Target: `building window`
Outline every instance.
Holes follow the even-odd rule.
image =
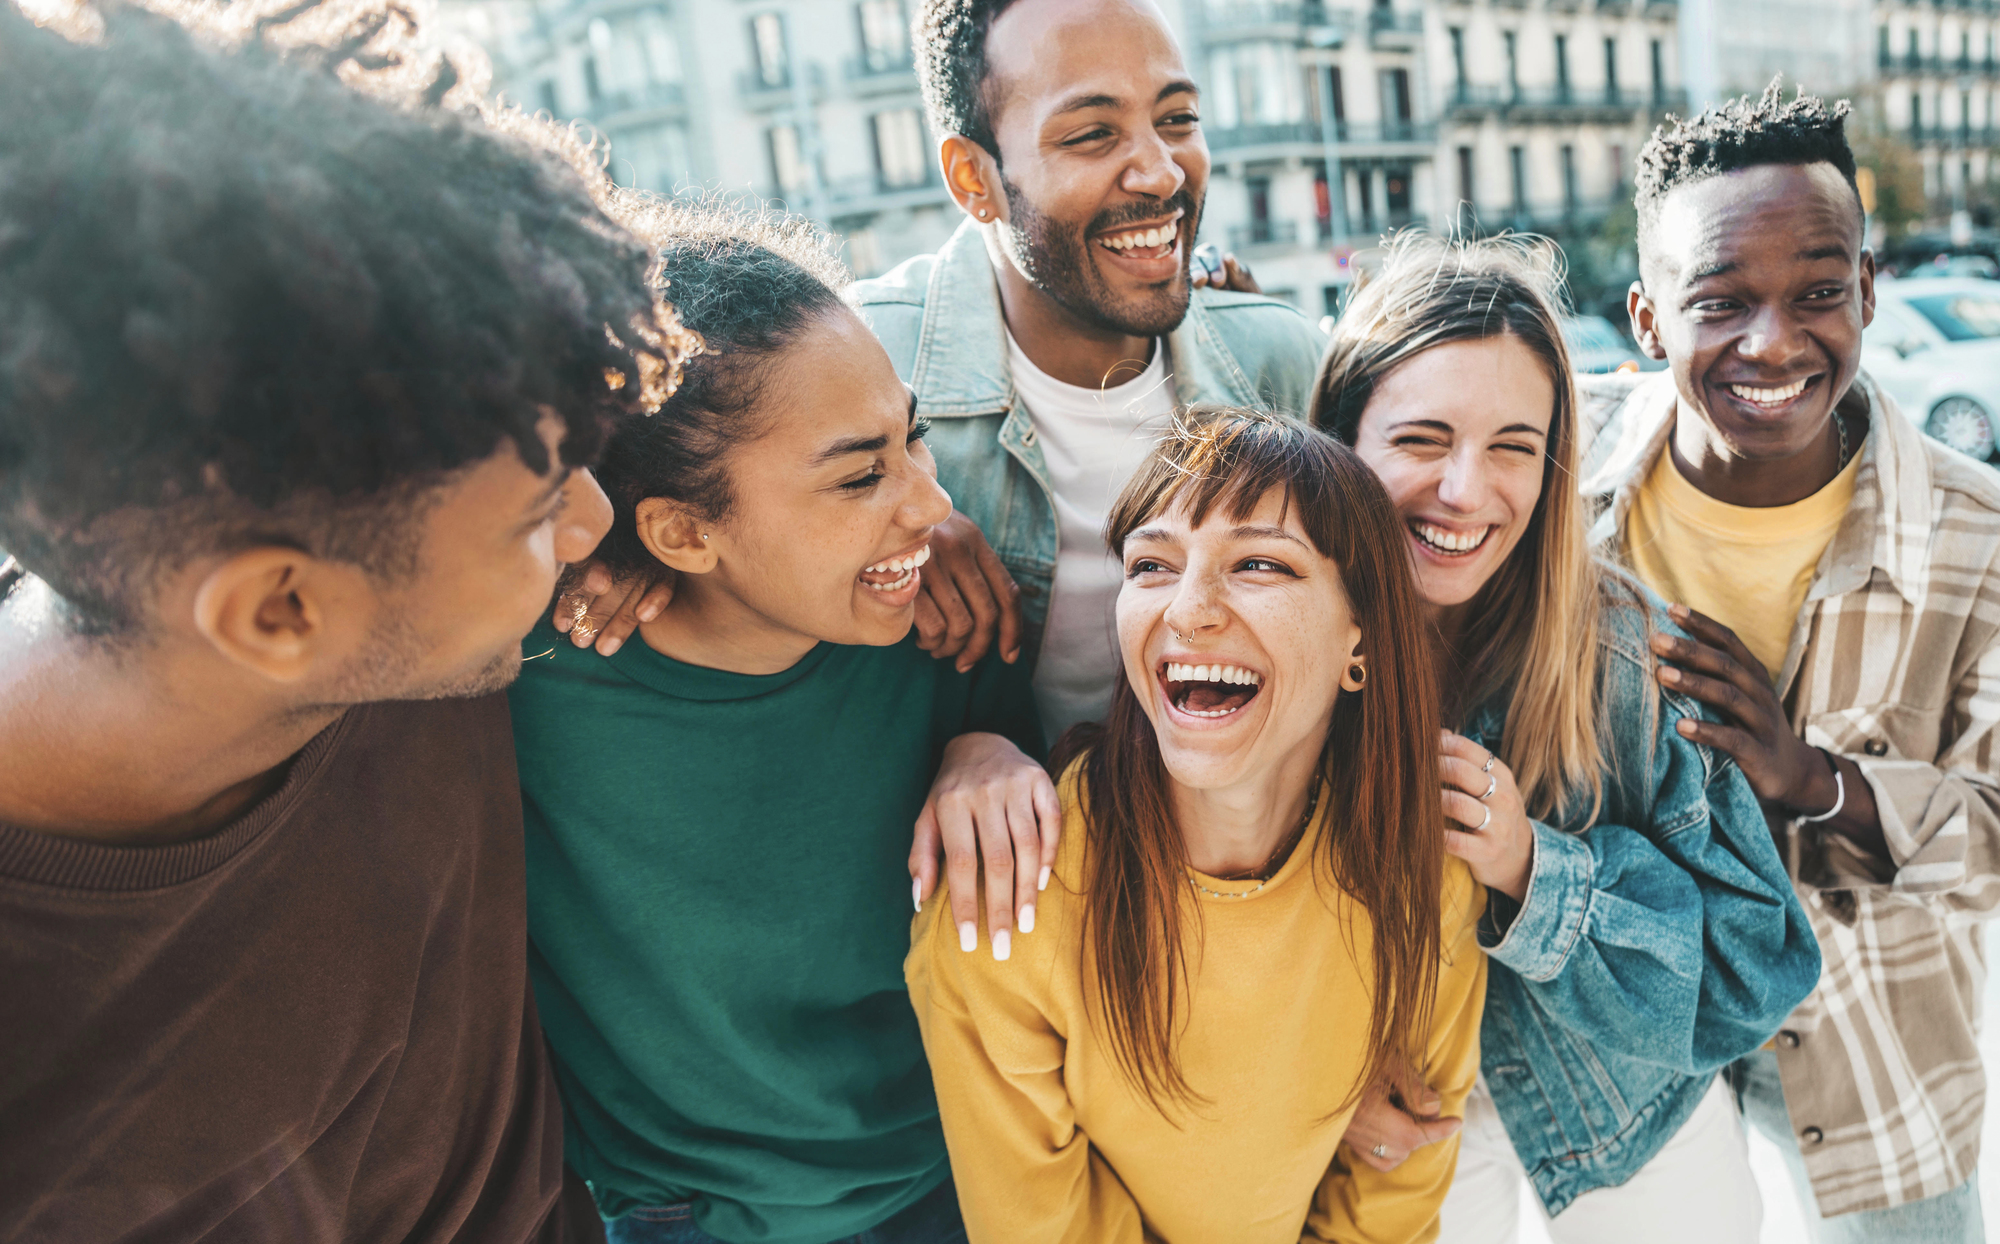
[[[538,84],[537,91],[540,109],[552,116],[561,116],[556,86],[554,80],[544,79]]]
[[[1528,194],[1525,149],[1518,144],[1509,148],[1513,213],[1518,218],[1525,218],[1528,210]]]
[[[1612,36],[1603,39],[1604,51],[1606,97],[1615,102],[1619,94],[1617,42]]]
[[[1272,238],[1272,224],[1270,214],[1270,178],[1263,176],[1252,176],[1245,179],[1250,211],[1250,229],[1249,238],[1252,243],[1269,242]]]
[[[909,61],[906,39],[907,28],[900,0],[863,0],[857,7],[865,66],[870,72],[879,73],[904,68]]]
[[[1476,201],[1474,167],[1474,149],[1470,146],[1458,146],[1457,153],[1459,198],[1462,203],[1476,208]]]
[[[1398,68],[1381,72],[1382,106],[1385,122],[1383,138],[1393,141],[1406,135],[1413,118],[1409,70]]]
[[[1923,135],[1922,111],[1922,98],[1917,92],[1911,92],[1910,99],[1911,133],[1912,141],[1921,144]]]
[[[1503,32],[1506,84],[1510,99],[1518,99],[1520,91],[1518,69],[1518,41],[1517,32],[1511,30]]]
[[[1625,148],[1620,144],[1609,145],[1608,154],[1611,174],[1612,196],[1614,200],[1624,199],[1626,191],[1626,165]]]
[[[597,62],[595,56],[585,56],[582,66],[586,97],[591,105],[594,105],[603,97]]]
[[[1888,69],[1892,63],[1893,57],[1891,42],[1891,32],[1888,26],[1885,24],[1878,27],[1878,62],[1881,69]]]
[[[678,124],[661,124],[623,132],[615,136],[612,142],[613,172],[630,178],[626,185],[669,193],[689,174],[686,133]]]
[[[790,84],[789,62],[784,17],[777,13],[763,13],[752,17],[749,24],[758,84],[768,88],[781,88]]]
[[[1913,27],[1907,31],[1907,42],[1906,59],[1909,69],[1914,71],[1920,63],[1921,59],[1919,35],[1918,30]]]
[[[1575,214],[1579,201],[1574,147],[1566,144],[1561,147],[1560,152],[1565,215]]]
[[[1373,190],[1374,180],[1374,170],[1364,167],[1356,170],[1356,179],[1362,232],[1371,233],[1375,231],[1376,225]]]
[[[1558,100],[1567,101],[1571,94],[1571,84],[1568,55],[1568,37],[1558,33],[1554,38],[1555,68],[1555,87]]]
[[[1657,104],[1664,101],[1666,93],[1663,42],[1659,39],[1652,39],[1650,43],[1650,84],[1653,101]]]
[[[1463,29],[1459,27],[1451,27],[1449,31],[1453,60],[1455,89],[1461,98],[1466,94],[1468,83]]]
[[[1385,173],[1385,204],[1389,226],[1394,227],[1409,223],[1412,205],[1411,186],[1412,177],[1407,167],[1391,167]]]
[[[773,125],[769,131],[769,148],[774,179],[779,190],[785,193],[792,193],[804,189],[810,180],[799,131],[794,125]]]
[[[1331,239],[1332,231],[1331,195],[1326,170],[1323,164],[1314,172],[1314,193],[1317,227],[1317,237],[1320,242],[1325,242]]]
[[[904,108],[875,114],[872,120],[877,166],[881,184],[886,189],[904,188],[922,185],[928,180],[928,157],[921,118],[916,108]]]

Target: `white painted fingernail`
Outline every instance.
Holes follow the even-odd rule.
[[[971,952],[976,948],[977,940],[976,925],[969,921],[959,924],[960,945],[963,952]]]
[[[1038,890],[1045,890],[1051,878],[1052,868],[1048,866],[1043,866],[1040,871],[1038,885]]]
[[[1010,954],[1010,934],[1008,930],[1003,929],[995,932],[992,936],[992,948],[993,958],[997,961],[1004,961],[1008,959]]]
[[[1018,923],[1021,933],[1032,933],[1035,926],[1035,907],[1031,904],[1021,907]]]
[[[912,891],[913,907],[917,913],[921,913],[922,907],[922,879],[913,877]]]

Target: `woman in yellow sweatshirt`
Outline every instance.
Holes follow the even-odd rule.
[[[1346,1159],[1336,1148],[1362,1087],[1392,1055],[1411,1059],[1454,1112],[1474,1083],[1485,965],[1472,934],[1483,899],[1463,865],[1442,852],[1436,696],[1400,523],[1374,474],[1349,451],[1296,421],[1246,411],[1212,410],[1187,414],[1119,497],[1106,534],[1126,573],[1116,612],[1124,667],[1105,728],[1067,741],[1083,753],[1063,777],[1064,845],[1038,908],[1038,934],[1015,941],[1009,961],[963,950],[942,891],[917,916],[906,974],[932,1069],[968,1234],[971,1241],[1188,1244],[1431,1240],[1456,1160],[1456,1140],[1422,1150],[1389,1174]]]

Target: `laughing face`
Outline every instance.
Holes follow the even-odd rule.
[[[1178,507],[1143,525],[1126,538],[1123,553],[1125,580],[1115,610],[1125,673],[1154,728],[1165,766],[1176,781],[1193,789],[1223,789],[1259,779],[1283,765],[1311,764],[1325,744],[1334,704],[1361,638],[1334,562],[1315,549],[1281,493],[1273,491],[1240,521],[1216,507],[1197,528]]]
[[[759,626],[808,640],[880,646],[900,642],[911,626],[932,530],[950,514],[950,500],[935,481],[936,467],[913,417],[913,399],[876,339],[851,311],[840,308],[818,318],[772,367],[761,388],[757,413],[767,431],[730,452],[727,462],[733,501],[727,518],[705,528],[715,565],[693,588],[734,597],[739,626]]]
[[[1381,378],[1357,425],[1354,448],[1383,481],[1403,521],[1413,555],[1420,595],[1428,605],[1447,608],[1469,602],[1513,553],[1533,518],[1545,481],[1549,429],[1555,405],[1555,388],[1547,369],[1531,349],[1512,335],[1436,345],[1404,362]]]
[[[1002,250],[1026,279],[1081,323],[1098,330],[1151,337],[1173,330],[1188,310],[1190,250],[1205,193],[1210,158],[1198,122],[1198,94],[1169,29],[1156,8],[1131,0],[1019,0],[994,21],[988,40],[989,80],[1008,218],[998,227]]]
[[[1630,295],[1635,332],[1642,347],[1670,363],[1684,414],[1692,411],[1708,445],[1692,447],[1676,438],[1685,458],[1698,459],[1697,447],[1727,458],[1768,461],[1794,458],[1826,446],[1832,411],[1858,374],[1862,331],[1873,317],[1873,257],[1863,249],[1861,212],[1854,191],[1830,163],[1806,165],[1767,165],[1738,170],[1675,189],[1666,198],[1643,243],[1643,282]]]

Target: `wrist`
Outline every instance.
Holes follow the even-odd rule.
[[[1831,755],[1820,748],[1804,746],[1806,755],[1800,766],[1802,775],[1778,802],[1790,813],[1796,816],[1817,816],[1827,813],[1836,806],[1840,798],[1837,764]]]

